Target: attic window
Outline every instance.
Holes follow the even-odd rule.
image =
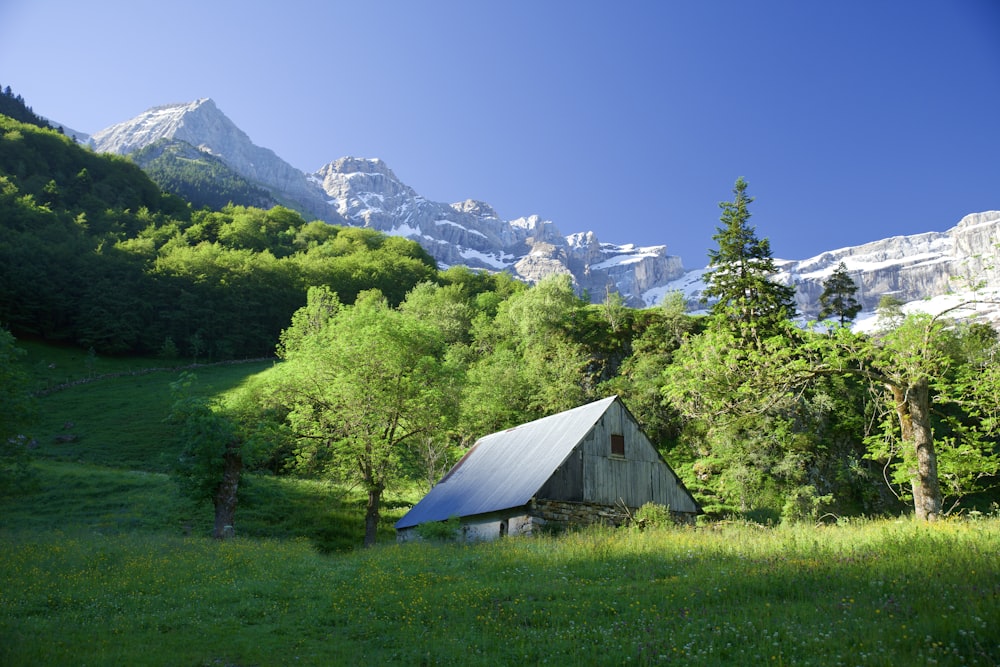
[[[613,434],[610,436],[611,440],[611,456],[622,457],[624,458],[625,454],[625,443],[623,435]]]

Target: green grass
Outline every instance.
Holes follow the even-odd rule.
[[[894,664],[995,665],[1000,659],[995,629],[1000,626],[999,522],[988,520],[923,526],[911,523],[876,522],[838,527],[761,529],[747,526],[646,532],[600,530],[468,546],[420,544],[394,545],[337,556],[320,556],[307,540],[238,539],[227,543],[137,533],[125,539],[85,531],[5,533],[0,548],[0,634],[0,664],[174,665],[481,664],[889,665]]]
[[[168,409],[172,371],[102,378],[41,395],[36,488],[22,495],[0,495],[0,665],[274,665],[387,664],[520,665],[548,664],[821,665],[1000,665],[1000,518],[951,520],[928,526],[908,521],[859,521],[824,527],[727,524],[639,532],[603,529],[475,545],[395,544],[392,525],[418,493],[389,496],[377,548],[361,551],[364,495],[324,482],[249,475],[237,514],[237,539],[222,543],[210,540],[212,508],[184,500],[165,471],[177,445],[164,418]],[[208,392],[227,391],[269,364],[199,368],[200,385]],[[50,359],[72,381],[90,369],[69,352],[38,347],[27,362],[44,377]],[[78,434],[74,442],[55,443],[54,434]]]
[[[161,472],[167,472],[179,454],[179,445],[167,420],[174,400],[169,386],[180,377],[180,366],[164,370],[155,370],[178,363],[155,359],[99,359],[88,363],[86,353],[71,349],[34,344],[26,346],[28,354],[22,363],[40,390],[38,417],[30,432],[37,442],[36,453],[39,457],[84,462],[113,467]],[[271,367],[271,361],[252,362],[203,366],[192,369],[198,378],[197,391],[208,395],[225,392],[239,385],[251,375]]]

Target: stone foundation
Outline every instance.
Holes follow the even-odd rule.
[[[540,525],[557,524],[581,526],[598,524],[619,527],[628,519],[629,513],[634,513],[636,508],[628,508],[627,514],[625,508],[593,503],[539,499],[533,499],[529,505],[529,511],[534,523]]]

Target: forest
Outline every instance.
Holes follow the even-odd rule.
[[[689,315],[679,294],[650,309],[628,309],[612,291],[601,304],[590,304],[563,275],[528,286],[507,276],[453,267],[442,271],[417,243],[367,230],[306,220],[292,209],[230,205],[200,208],[162,190],[131,160],[89,152],[52,129],[0,116],[0,363],[7,409],[0,423],[0,474],[15,478],[28,454],[15,436],[31,425],[31,398],[14,365],[20,339],[75,346],[99,356],[139,356],[200,362],[272,357],[279,361],[223,400],[199,396],[193,374],[178,378],[171,419],[185,452],[173,473],[187,493],[213,503],[218,527],[233,525],[241,474],[252,473],[328,480],[360,486],[367,493],[365,544],[373,544],[385,492],[406,483],[433,484],[479,436],[617,393],[700,503],[709,520],[737,516],[767,523],[910,513],[929,522],[953,513],[988,512],[997,507],[1000,370],[997,332],[990,326],[964,320],[960,307],[938,316],[907,314],[886,300],[875,333],[854,333],[849,326],[858,309],[846,271],[833,274],[821,299],[825,321],[806,328],[796,323],[791,291],[769,279],[775,271],[768,240],[755,237],[747,182],[739,178],[722,210],[706,279],[709,315]]]

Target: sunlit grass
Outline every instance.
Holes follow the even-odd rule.
[[[90,533],[5,534],[0,552],[0,632],[11,640],[0,651],[3,664],[377,664],[696,664],[877,665],[900,664],[991,665],[1000,660],[995,628],[1000,627],[1000,522],[993,519],[923,526],[912,522],[875,522],[843,526],[762,529],[744,526],[640,532],[601,530],[474,545],[407,544],[321,557],[308,540],[238,540],[223,545],[202,539],[139,535],[124,540]]]

